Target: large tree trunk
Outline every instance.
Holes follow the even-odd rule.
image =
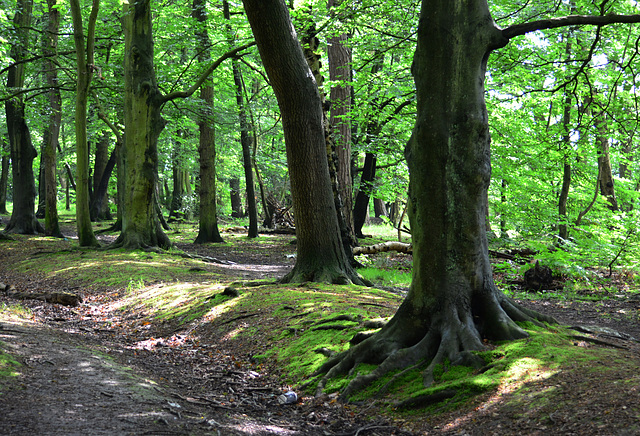
[[[94,68],[94,42],[95,28],[99,7],[99,0],[93,0],[91,13],[88,21],[86,47],[80,5],[78,0],[71,0],[70,4],[73,21],[77,68],[77,84],[75,114],[76,151],[77,166],[76,171],[76,224],[79,242],[79,246],[100,246],[93,232],[89,207],[90,196],[89,189],[89,151],[87,137],[87,105],[89,88]]]
[[[158,138],[166,123],[161,114],[161,108],[164,101],[156,83],[153,55],[153,43],[150,0],[144,0],[138,2],[124,4],[125,38],[125,133],[123,153],[124,177],[122,232],[112,246],[131,248],[169,248],[172,244],[162,229],[157,215],[154,194],[157,181],[158,156],[157,149]]]
[[[362,282],[350,265],[343,247],[329,174],[321,101],[315,79],[311,73],[292,25],[286,5],[280,0],[244,0],[245,9],[264,65],[280,107],[286,147],[296,225],[297,245],[297,260],[293,270],[283,278],[283,282],[320,281],[337,283]]]
[[[59,225],[57,206],[57,176],[56,159],[62,115],[62,104],[61,95],[58,85],[57,67],[54,57],[57,49],[60,14],[59,10],[56,6],[56,0],[47,0],[48,8],[47,30],[44,35],[44,53],[47,57],[44,62],[46,83],[50,88],[48,92],[49,106],[49,112],[48,123],[43,140],[45,200],[45,234],[56,237],[63,237]]]
[[[216,179],[215,156],[216,158],[214,124],[212,115],[214,96],[214,90],[210,83],[202,85],[200,97],[204,102],[208,112],[203,114],[198,121],[200,135],[198,148],[200,167],[200,176],[199,199],[200,203],[199,222],[199,232],[194,243],[214,243],[225,242],[220,234],[217,222]],[[192,13],[201,26],[197,31],[196,35],[203,49],[198,52],[199,61],[205,62],[210,60],[210,43],[208,33],[206,29],[207,17],[206,0],[194,0]]]
[[[13,208],[10,222],[4,231],[25,234],[43,233],[44,229],[35,216],[35,204],[36,190],[33,169],[33,161],[38,154],[32,143],[25,116],[25,106],[22,97],[18,96],[5,101],[6,120],[9,138],[13,186]],[[31,20],[33,2],[29,0],[18,0],[14,19],[15,37],[11,49],[11,58],[16,62],[8,68],[7,83],[7,89],[20,90],[24,84],[25,64],[20,61],[25,59],[28,53],[28,33]]]
[[[418,41],[412,69],[417,90],[417,120],[405,152],[410,171],[409,208],[413,247],[413,277],[408,295],[390,322],[376,334],[328,362],[321,370],[329,377],[348,371],[360,362],[379,363],[377,369],[365,376],[357,376],[342,394],[347,395],[380,376],[423,360],[430,363],[425,372],[425,383],[430,383],[434,366],[447,360],[453,364],[481,364],[469,351],[484,349],[483,339],[509,340],[528,336],[514,321],[552,320],[523,309],[499,291],[493,281],[486,232],[485,213],[490,174],[490,139],[487,113],[484,100],[484,76],[489,52],[507,42],[492,20],[485,0],[423,2],[418,31]]]

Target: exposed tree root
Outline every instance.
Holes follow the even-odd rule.
[[[335,377],[352,374],[360,363],[377,364],[377,368],[367,374],[356,376],[341,393],[342,399],[347,399],[354,393],[364,388],[373,382],[396,370],[407,370],[427,362],[427,366],[423,373],[423,381],[426,387],[433,383],[433,372],[436,366],[448,362],[453,365],[471,366],[477,368],[484,367],[487,363],[473,352],[485,349],[483,339],[500,340],[511,340],[523,338],[529,335],[513,321],[527,321],[541,325],[545,322],[555,322],[553,318],[525,309],[498,292],[486,294],[482,305],[475,304],[472,310],[463,304],[450,304],[436,309],[428,316],[421,316],[416,325],[416,318],[401,315],[402,307],[393,319],[377,333],[354,346],[348,350],[331,358],[317,371],[315,375],[323,375],[319,382],[316,394],[321,394],[328,380]]]
[[[348,265],[343,268],[323,266],[314,268],[312,267],[302,267],[296,264],[291,272],[290,272],[281,279],[279,283],[294,283],[315,282],[342,285],[353,284],[363,286],[373,286],[373,284],[359,275],[352,267]]]
[[[135,231],[124,232],[108,247],[109,249],[122,248],[132,250],[154,251],[167,250],[173,245],[167,236],[159,227],[154,235],[149,236]]]

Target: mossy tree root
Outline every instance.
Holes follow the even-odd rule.
[[[373,286],[371,282],[360,276],[352,267],[348,266],[342,269],[330,266],[312,267],[304,267],[297,264],[291,271],[278,281],[283,284],[296,283],[313,282],[326,283],[340,285],[344,285],[353,284],[363,286]]]
[[[484,315],[484,323],[474,323],[475,312],[465,309],[465,305],[448,305],[445,310],[438,310],[430,316],[420,317],[429,321],[419,334],[419,340],[415,340],[415,328],[408,328],[407,324],[397,320],[397,315],[380,331],[352,348],[329,359],[314,375],[322,375],[315,395],[320,395],[324,390],[327,382],[333,378],[353,373],[359,364],[363,363],[379,365],[371,373],[357,376],[349,382],[340,395],[343,400],[348,400],[351,395],[396,370],[406,370],[422,364],[429,363],[423,373],[424,386],[430,386],[434,380],[434,368],[449,361],[452,365],[470,366],[480,368],[486,364],[483,359],[472,352],[486,349],[482,339],[501,340],[513,340],[523,338],[529,335],[513,321],[532,322],[542,326],[544,322],[555,323],[554,319],[522,307],[506,297],[503,298],[490,298],[487,307],[477,307]],[[407,371],[402,371],[378,392],[382,393],[398,377]]]

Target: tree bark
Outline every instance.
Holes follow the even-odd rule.
[[[125,56],[125,130],[123,154],[124,180],[122,231],[112,246],[135,249],[160,247],[165,249],[171,247],[171,242],[161,228],[155,208],[155,193],[158,163],[157,140],[165,125],[165,121],[160,114],[164,99],[157,86],[153,57],[152,14],[149,0],[143,0],[138,2],[124,4]]]
[[[353,215],[354,219],[354,228],[356,237],[363,238],[362,228],[366,221],[369,205],[371,192],[373,189],[373,181],[375,180],[376,160],[376,155],[373,153],[366,153],[363,170],[361,176],[360,187],[356,196]]]
[[[232,211],[232,217],[239,218],[243,216],[241,195],[240,194],[240,182],[239,178],[235,177],[231,177],[229,180],[230,198],[231,207]]]
[[[62,115],[62,101],[60,91],[58,87],[58,77],[55,59],[57,49],[60,14],[59,10],[56,6],[56,0],[47,0],[48,10],[47,29],[44,35],[44,49],[45,59],[44,64],[46,83],[50,88],[48,92],[49,108],[48,124],[43,139],[44,171],[45,199],[45,235],[57,237],[63,237],[59,224],[57,206],[57,174],[56,155],[59,144],[59,137]]]
[[[5,137],[3,134],[0,138],[0,152],[1,156],[0,161],[1,161],[0,170],[0,214],[8,214],[8,211],[6,207],[7,196],[8,180],[9,169],[10,159],[10,151],[8,147],[8,141],[5,141]]]
[[[200,136],[198,149],[200,165],[200,178],[199,199],[200,203],[199,224],[199,232],[194,243],[219,243],[224,241],[220,234],[217,222],[217,212],[216,195],[215,140],[214,121],[212,116],[214,96],[213,84],[207,83],[201,88],[200,97],[204,102],[207,109],[206,113],[202,114],[198,122]],[[197,30],[196,35],[200,45],[204,49],[199,52],[199,62],[205,62],[210,60],[209,37],[206,28],[207,19],[206,0],[194,0],[192,14],[201,27]]]
[[[281,110],[296,225],[298,256],[293,270],[283,278],[283,282],[318,281],[336,283],[362,282],[350,265],[342,245],[335,204],[329,174],[321,101],[318,89],[292,25],[286,5],[280,0],[244,0],[245,10],[253,31],[264,66],[273,88]]]
[[[29,129],[26,123],[24,102],[21,95],[5,101],[6,118],[10,147],[13,188],[13,208],[10,220],[5,232],[10,233],[31,234],[42,233],[44,229],[35,216],[35,204],[36,190],[33,169],[33,161],[38,154],[32,143]],[[18,0],[14,20],[15,38],[12,43],[10,55],[15,63],[8,68],[7,83],[7,88],[18,90],[24,86],[25,64],[21,62],[28,52],[29,39],[28,34],[31,23],[33,2],[29,0]]]
[[[599,108],[599,110],[595,117],[596,131],[596,141],[598,161],[600,194],[606,197],[610,211],[617,211],[618,207],[610,158],[609,144],[607,123],[605,117],[606,116],[603,108]]]
[[[93,188],[91,193],[89,209],[90,209],[90,217],[91,221],[108,220],[112,220],[110,211],[106,197],[109,177],[114,166],[115,162],[115,153],[109,154],[109,143],[110,135],[104,130],[96,143],[93,176],[92,180],[93,184]],[[107,175],[107,187],[103,186],[103,180]]]
[[[347,46],[348,36],[345,32],[330,37],[327,43],[328,47],[327,51],[329,66],[329,77],[332,82],[339,82],[330,89],[330,117],[329,122],[337,156],[337,174],[338,190],[342,204],[342,212],[350,235],[354,235],[353,196],[353,187],[351,171],[351,144],[352,140],[350,115],[351,107],[351,88],[349,84],[351,80],[351,49]],[[328,6],[330,14],[334,7],[340,4],[342,0],[328,0]]]
[[[78,0],[71,0],[70,4],[73,21],[77,68],[77,84],[75,114],[76,151],[77,164],[76,173],[76,224],[79,242],[79,246],[100,246],[93,232],[89,207],[90,196],[89,189],[89,153],[87,137],[87,105],[89,89],[94,69],[94,48],[95,26],[99,9],[99,0],[93,0],[90,16],[88,20],[86,46],[82,20],[81,8]]]
[[[245,179],[247,203],[247,213],[249,217],[249,221],[248,238],[254,238],[258,236],[258,223],[255,187],[253,173],[252,150],[254,147],[255,137],[252,136],[252,132],[247,117],[247,113],[244,100],[244,90],[242,74],[237,61],[233,59],[232,67],[240,128],[241,142]],[[227,0],[223,0],[224,18],[229,22],[230,16],[229,4]],[[230,24],[227,24],[227,31],[229,34],[231,45],[235,46],[235,36]]]
[[[327,374],[319,384],[320,391],[329,377],[347,372],[361,362],[380,364],[369,374],[356,377],[341,394],[347,396],[388,372],[410,366],[422,360],[430,362],[424,374],[425,384],[431,384],[433,367],[447,360],[453,364],[481,365],[480,359],[469,351],[484,349],[483,339],[506,340],[526,337],[527,333],[514,321],[552,321],[552,319],[526,310],[500,292],[494,283],[489,259],[485,215],[490,173],[490,139],[484,87],[487,57],[492,50],[504,46],[507,42],[491,17],[486,0],[422,2],[417,44],[412,70],[416,84],[417,114],[415,126],[405,151],[410,173],[409,202],[408,212],[412,230],[413,258],[412,281],[408,295],[392,319],[376,334],[327,362],[319,371]]]

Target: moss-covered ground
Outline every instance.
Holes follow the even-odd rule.
[[[358,332],[374,330],[391,317],[402,300],[404,294],[372,288],[315,284],[281,285],[257,272],[252,276],[237,274],[225,265],[182,257],[179,250],[185,249],[239,264],[260,264],[262,260],[282,259],[292,265],[295,249],[289,236],[264,236],[251,241],[241,233],[223,233],[226,243],[193,248],[189,244],[195,233],[186,225],[170,235],[178,245],[175,250],[165,253],[132,252],[123,250],[81,250],[73,240],[17,236],[16,240],[2,243],[2,275],[22,289],[56,288],[83,293],[86,308],[100,312],[110,327],[139,332],[139,338],[162,337],[181,332],[196,341],[230,349],[259,369],[279,375],[284,385],[307,387],[303,395],[311,395],[315,385],[312,375],[330,354],[348,349],[350,339]],[[428,362],[402,373],[392,374],[349,399],[367,407],[371,414],[385,414],[418,431],[428,425],[450,430],[464,428],[464,420],[488,421],[494,413],[507,413],[514,419],[544,422],[570,418],[563,411],[575,406],[596,408],[587,398],[575,398],[597,388],[614,398],[637,396],[639,359],[634,348],[625,344],[620,348],[595,343],[592,337],[558,326],[543,328],[524,326],[530,332],[530,338],[506,343],[486,343],[486,350],[478,352],[487,365],[480,370],[445,364],[438,368],[432,386],[423,386],[422,373]],[[368,263],[364,276],[389,288],[406,287],[410,278],[410,261],[394,259],[394,254],[383,254]],[[0,380],[16,374],[18,363],[0,349]],[[355,374],[371,371],[373,367],[363,365],[347,377],[331,381],[327,387],[329,393],[339,391]],[[31,317],[28,312],[10,308],[9,303],[1,302],[0,318],[11,316]],[[640,417],[640,401],[625,405],[629,415]],[[384,266],[397,265],[393,272]]]

